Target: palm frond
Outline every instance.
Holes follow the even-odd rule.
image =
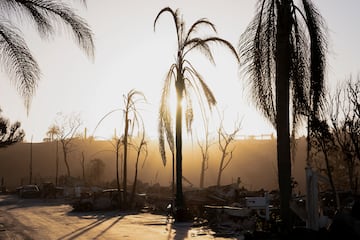
[[[209,26],[216,34],[217,32],[215,25],[208,20],[204,18],[203,19],[197,20],[190,28],[187,34],[184,42],[188,42],[191,37],[191,35],[197,33],[197,29],[202,25]]]
[[[239,64],[240,60],[240,59],[235,49],[231,43],[221,38],[217,37],[209,37],[202,40],[204,41],[202,42],[207,43],[216,43],[226,47],[226,48],[230,50],[230,51],[236,59]]]
[[[303,5],[306,18],[306,23],[310,38],[310,75],[311,73],[310,80],[311,98],[314,115],[320,110],[323,105],[325,97],[324,90],[324,82],[325,84],[324,75],[326,63],[326,59],[325,54],[327,47],[326,39],[324,31],[325,25],[323,20],[317,9],[315,7],[310,1],[306,0],[302,0]]]
[[[249,76],[249,85],[251,88],[251,96],[256,106],[273,125],[276,126],[275,117],[276,114],[274,98],[275,100],[275,76],[274,72],[275,68],[275,63],[274,58],[276,46],[275,45],[276,41],[274,32],[276,25],[275,5],[273,0],[269,1],[264,0],[259,2],[258,11],[256,15],[241,37],[239,44],[239,55],[242,60],[241,67],[242,72]]]
[[[206,118],[206,115],[205,110],[206,112],[204,101],[204,94],[200,87],[198,83],[198,80],[194,74],[188,69],[187,68],[189,67],[185,67],[186,74],[190,76],[185,78],[186,89],[190,89],[195,93],[193,94],[197,99],[197,101],[200,107],[200,109],[202,116],[204,122]],[[209,109],[211,110],[211,108],[209,105]]]
[[[191,74],[195,76],[195,77],[197,81],[195,81],[194,82],[196,83],[198,81],[199,82],[203,93],[206,98],[208,104],[210,109],[211,109],[212,106],[216,105],[216,99],[214,95],[210,89],[205,82],[203,78],[196,70],[192,65],[191,63],[187,61],[187,65],[188,63],[189,67],[185,69]]]
[[[194,38],[192,39],[185,42],[184,50],[186,47],[186,51],[183,54],[183,59],[192,49],[196,48],[197,49],[207,57],[211,63],[215,65],[215,61],[210,48],[209,45],[200,38]]]
[[[294,121],[298,121],[300,116],[308,115],[309,111],[309,105],[308,98],[310,86],[309,85],[309,68],[308,63],[309,55],[307,49],[307,41],[306,37],[304,33],[305,32],[302,26],[298,24],[298,21],[294,21],[294,30],[292,36],[291,35],[292,40],[291,42],[293,50],[291,54],[294,55],[291,57],[292,61],[291,68],[291,85],[290,87],[292,91],[293,101],[293,117]]]
[[[47,37],[50,35],[54,34],[54,29],[52,23],[52,18],[50,18],[46,12],[40,10],[34,6],[32,2],[28,1],[5,0],[1,5],[2,7],[3,8],[7,10],[9,15],[8,17],[12,17],[10,15],[13,14],[15,15],[22,20],[25,21],[29,20],[31,23],[35,23],[36,26],[41,37]],[[21,18],[26,17],[30,19],[23,19]]]
[[[192,103],[191,95],[189,89],[185,88],[184,93],[185,98],[186,102],[185,116],[185,120],[186,124],[187,132],[190,133],[192,132],[192,125],[194,118],[193,108]]]
[[[160,11],[157,15],[154,21],[153,26],[155,32],[155,30],[156,24],[159,18],[162,14],[166,12],[170,13],[173,18],[175,26],[177,32],[177,36],[178,44],[181,40],[180,29],[181,21],[178,15],[178,10],[177,10],[174,12],[170,7],[166,7],[161,10]]]
[[[4,68],[9,74],[12,80],[15,84],[19,93],[24,99],[25,107],[29,110],[31,99],[34,94],[39,80],[40,74],[40,70],[35,60],[31,54],[23,38],[15,31],[14,27],[4,21],[0,25],[0,52],[1,50],[0,58],[3,64]]]
[[[165,133],[164,124],[163,120],[160,118],[158,122],[158,126],[159,144],[159,150],[163,163],[164,166],[166,166],[166,162],[167,162],[166,158],[165,143],[164,137]]]
[[[48,3],[50,4],[39,4],[35,6],[37,7],[46,11],[46,12],[50,12],[59,17],[62,21],[71,28],[73,34],[78,44],[85,52],[89,57],[93,57],[95,48],[92,35],[92,31],[88,25],[83,19],[76,15],[72,9],[68,7],[64,4],[54,4]]]
[[[172,127],[172,123],[171,110],[169,104],[169,99],[171,84],[174,77],[174,71],[176,70],[176,66],[174,63],[170,68],[166,77],[163,88],[160,102],[159,115],[159,123],[158,127],[159,135],[159,148],[164,166],[166,163],[165,138],[165,136],[171,151],[174,152],[174,135]]]
[[[0,7],[9,12],[8,14],[14,14],[19,17],[28,17],[30,21],[35,23],[41,37],[46,37],[53,34],[56,24],[61,24],[70,28],[78,45],[89,57],[93,58],[94,54],[94,46],[92,33],[88,25],[84,20],[74,13],[74,10],[64,3],[59,1],[51,0],[4,0],[0,2]]]

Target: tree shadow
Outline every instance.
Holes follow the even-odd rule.
[[[96,239],[100,237],[104,234],[110,229],[117,224],[120,220],[124,218],[125,215],[120,215],[119,217],[119,212],[117,211],[105,212],[76,212],[72,211],[67,213],[68,216],[75,216],[84,219],[97,219],[97,220],[85,226],[79,228],[57,239],[57,240],[61,240],[68,239],[66,240],[76,239],[87,232],[102,224],[115,218],[116,216],[116,219],[107,227],[103,230],[96,236],[92,239]]]
[[[39,198],[21,198],[16,195],[8,195],[1,200],[4,200],[0,202],[0,206],[8,206],[9,211],[10,210],[22,208],[40,207],[43,206],[56,206],[69,204],[68,201],[62,198],[47,199]]]
[[[168,236],[167,240],[183,240],[187,238],[188,238],[189,232],[192,226],[192,222],[183,222],[179,223],[173,222],[169,222],[166,228],[168,232]]]

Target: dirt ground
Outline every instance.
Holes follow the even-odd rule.
[[[162,215],[146,213],[111,211],[79,212],[73,212],[71,206],[64,203],[64,199],[20,199],[14,195],[0,195],[0,239],[29,240],[37,239],[48,240],[97,239],[106,239],[147,240],[151,239],[162,240],[181,240],[194,239],[198,240],[213,239],[223,240],[236,239],[245,239],[241,236],[238,236],[230,238],[216,237],[213,232],[205,228],[192,226],[192,223],[167,223],[166,216]]]

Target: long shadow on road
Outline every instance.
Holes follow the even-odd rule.
[[[107,221],[112,219],[115,217],[114,213],[110,213],[112,214],[100,215],[93,215],[94,218],[97,218],[97,220],[85,226],[79,228],[57,239],[58,240],[70,240],[79,238],[82,235]],[[102,231],[95,237],[92,239],[97,239],[105,233],[110,229],[118,222],[125,217],[120,215],[117,219]],[[81,215],[77,214],[72,214],[70,215],[75,215],[79,217],[83,218]]]
[[[192,223],[186,222],[182,223],[169,223],[167,227],[168,232],[168,239],[166,240],[183,240],[187,238],[189,234],[190,228],[191,230]]]

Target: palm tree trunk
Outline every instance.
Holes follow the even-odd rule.
[[[130,201],[131,204],[135,204],[134,200],[135,200],[136,189],[137,187],[138,170],[138,165],[141,152],[142,151],[138,150],[136,160],[135,168],[134,181],[133,183],[131,196]]]
[[[181,106],[183,95],[183,88],[176,86],[177,98],[176,120],[176,207],[181,210],[184,206],[183,194],[182,187],[182,104]],[[179,79],[177,80],[178,82],[176,83],[179,83]],[[177,78],[181,78],[181,75],[180,77]],[[176,84],[179,85],[181,84]]]
[[[290,70],[291,58],[290,53],[291,47],[290,42],[291,24],[289,19],[291,19],[290,4],[288,3],[283,3],[279,8],[279,14],[277,22],[278,25],[276,39],[276,117],[277,143],[278,176],[278,181],[280,193],[280,215],[286,229],[290,229],[291,225],[291,212],[290,208],[291,192],[291,166],[290,143],[289,99],[289,90]]]
[[[174,196],[175,192],[175,155],[173,150],[172,152],[172,196]]]
[[[118,199],[117,199],[120,206],[121,206],[121,190],[120,186],[119,169],[119,152],[120,144],[120,140],[119,140],[115,138],[116,142],[116,178],[118,194]],[[116,138],[116,135],[115,136]]]
[[[124,154],[123,161],[124,159],[123,165],[123,182],[124,196],[123,203],[125,208],[126,208],[127,202],[127,164],[128,148],[127,150],[128,142],[128,137],[129,123],[128,114],[128,110],[126,110],[125,116],[125,120],[124,137],[123,141],[124,147]]]

